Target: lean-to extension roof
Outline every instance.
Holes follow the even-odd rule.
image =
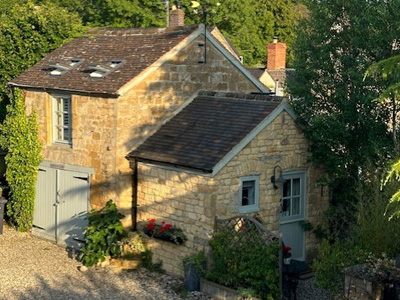
[[[222,93],[218,92],[200,92],[198,96],[180,112],[135,150],[130,153],[126,158],[158,164],[165,164],[185,168],[193,169],[207,173],[215,172],[215,166],[236,149],[251,133],[255,133],[266,118],[272,114],[281,104],[283,98],[265,94]]]
[[[180,43],[197,29],[199,25],[170,28],[152,28],[142,29],[138,28],[126,29],[94,29],[88,32],[86,36],[74,39],[51,53],[27,71],[9,83],[14,86],[54,90],[102,94],[117,95],[119,89]],[[123,60],[122,65],[103,77],[95,79],[89,75],[93,72],[91,65],[106,65],[112,60]],[[50,74],[55,64],[65,64],[76,57],[84,60],[76,67],[59,76]]]

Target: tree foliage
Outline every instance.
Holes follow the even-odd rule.
[[[231,0],[227,1],[213,0],[205,0],[199,1],[202,6],[196,9],[191,8],[191,0],[183,0],[179,2],[186,15],[185,19],[187,24],[202,23],[203,19],[202,8],[207,8],[207,25],[215,25],[230,39],[244,57],[245,64],[250,65],[265,63],[266,57],[266,43],[271,42],[274,35],[278,35],[281,41],[286,42],[290,47],[294,38],[294,28],[298,19],[296,11],[297,3],[292,0]],[[166,11],[165,2],[158,0],[55,0],[57,4],[80,15],[85,25],[92,26],[133,27],[143,27],[156,26],[161,27],[166,25]],[[170,1],[171,7],[179,1]],[[40,0],[45,2],[50,0]]]
[[[32,227],[35,193],[35,187],[37,176],[38,168],[41,161],[41,146],[38,140],[38,126],[36,114],[32,114],[28,117],[25,112],[24,99],[20,90],[15,90],[10,104],[7,108],[7,116],[0,128],[0,147],[7,151],[5,161],[7,166],[6,173],[6,179],[10,188],[10,192],[9,201],[7,205],[7,214],[10,218],[11,223],[17,227],[19,231],[28,231]]]
[[[0,6],[0,97],[2,101],[0,104],[0,121],[4,118],[5,112],[5,108],[8,103],[8,92],[6,84],[13,78],[17,76],[37,62],[51,51],[57,48],[67,40],[79,34],[83,29],[80,19],[76,16],[69,13],[65,10],[50,4],[40,6],[36,6],[30,1],[19,0],[17,1],[11,1],[8,8]]]
[[[372,63],[395,54],[399,51],[393,44],[398,37],[399,7],[399,1],[361,1],[357,0],[341,1],[323,1],[311,0],[308,5],[310,17],[302,22],[294,48],[296,55],[294,65],[296,77],[289,85],[289,90],[294,98],[292,104],[300,117],[300,121],[307,125],[305,132],[311,143],[311,148],[314,163],[325,165],[334,182],[334,200],[355,200],[356,190],[362,183],[367,183],[370,176],[378,176],[379,172],[392,152],[393,146],[387,126],[390,118],[390,108],[375,100],[384,86],[378,87],[372,78],[363,79],[365,71]]]

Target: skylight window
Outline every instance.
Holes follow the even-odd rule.
[[[118,59],[114,59],[109,61],[105,64],[93,64],[89,65],[89,68],[94,71],[90,74],[90,77],[95,78],[100,78],[104,77],[113,71],[117,69],[122,65],[124,61]]]
[[[79,58],[72,58],[72,59],[62,62],[51,62],[50,65],[53,69],[50,73],[52,75],[56,76],[60,76],[64,74],[72,69],[76,67],[83,62],[83,59]]]

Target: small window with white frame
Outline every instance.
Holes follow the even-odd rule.
[[[259,176],[249,176],[245,177],[240,177],[239,202],[239,212],[244,213],[255,212],[259,210]]]
[[[71,105],[71,97],[67,95],[58,95],[53,97],[52,105],[53,117],[53,142],[56,143],[67,144],[71,144],[72,140]]]

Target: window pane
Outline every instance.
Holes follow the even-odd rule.
[[[290,199],[283,199],[282,202],[282,216],[290,216],[291,214]]]
[[[283,197],[287,197],[291,195],[290,186],[291,186],[290,184],[290,180],[285,180],[283,186]]]
[[[55,115],[54,124],[54,130],[55,132],[54,136],[56,141],[65,141],[69,142],[71,139],[71,131],[70,108],[70,98],[55,98],[54,117]]]
[[[254,205],[255,203],[255,181],[244,181],[242,184],[242,206],[250,205]]]
[[[296,178],[294,179],[293,180],[292,195],[295,196],[299,196],[300,194],[300,178]]]
[[[290,215],[296,215],[300,214],[300,197],[295,197],[293,198],[292,199],[292,214]]]

